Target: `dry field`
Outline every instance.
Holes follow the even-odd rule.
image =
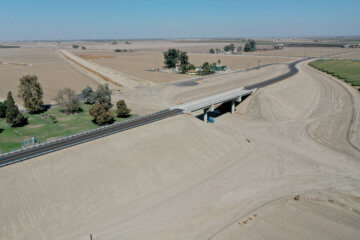
[[[334,57],[343,58],[351,59],[355,59],[359,60],[360,58],[360,49],[348,49],[350,52],[345,53],[337,55]]]
[[[91,58],[93,59],[89,60],[104,66],[109,67],[125,75],[132,80],[145,82],[147,81],[152,85],[162,83],[167,83],[184,79],[194,78],[194,76],[190,75],[156,72],[150,72],[149,69],[164,67],[164,59],[162,53],[150,52],[136,52],[118,53],[107,51],[86,51],[87,59]],[[249,56],[244,56],[238,55],[234,56],[207,54],[193,54],[189,54],[189,61],[198,66],[202,65],[206,61],[211,63],[221,60],[221,64],[225,64],[232,70],[242,70],[258,66],[258,64],[263,65],[274,63],[290,62],[288,58],[267,57]],[[80,56],[81,51],[72,51]],[[291,57],[291,61],[295,60]]]
[[[360,190],[360,133],[360,96],[355,89],[301,63],[299,73],[293,77],[260,90],[254,96],[243,103],[248,104],[247,111],[221,115],[214,124],[206,124],[191,115],[182,115],[76,146],[0,169],[0,235],[5,239],[55,239],[89,239],[90,232],[100,240],[125,239],[187,239],[265,239],[273,240],[282,239],[358,239],[359,234]],[[182,87],[188,91],[209,85],[215,91],[210,79],[207,83],[192,87]],[[164,100],[172,101],[177,97],[164,95]],[[300,201],[289,200],[300,193]],[[237,224],[248,219],[247,225]],[[239,82],[232,82],[236,87]]]
[[[210,48],[223,48],[226,43],[198,42],[180,42],[168,40],[151,40],[147,41],[131,41],[131,44],[125,44],[125,41],[117,41],[117,44],[111,44],[111,42],[63,42],[59,44],[55,44],[60,48],[68,49],[72,48],[72,44],[76,44],[81,46],[85,46],[89,50],[113,50],[118,48],[121,49],[133,50],[140,51],[161,52],[165,51],[170,48],[177,48],[183,51],[201,53],[208,53]]]
[[[344,48],[326,47],[286,47],[283,49],[277,50],[259,51],[248,54],[255,55],[269,56],[296,57],[300,57],[304,58],[305,56],[308,57],[317,57],[329,55],[334,56],[336,57],[338,54],[351,51],[352,50]]]
[[[12,90],[13,96],[17,96],[17,89],[19,82],[19,78],[27,74],[33,74],[37,75],[44,91],[44,98],[47,103],[51,101],[60,88],[69,87],[78,92],[89,84],[92,87],[96,87],[98,83],[72,67],[58,54],[55,48],[51,48],[47,46],[32,46],[25,45],[25,48],[11,49],[0,49],[0,61],[4,62],[20,64],[25,64],[28,66],[0,66],[0,98],[6,98],[7,92]],[[23,103],[18,99],[15,100],[20,104]]]

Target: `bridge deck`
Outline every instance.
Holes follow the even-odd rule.
[[[257,88],[251,89],[238,88],[229,91],[218,94],[203,98],[199,99],[183,104],[176,106],[175,106],[171,109],[181,109],[185,112],[191,112],[211,107],[213,105],[230,101],[235,100],[236,100],[240,97],[249,95],[253,93],[256,89]]]

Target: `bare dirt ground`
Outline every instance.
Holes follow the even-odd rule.
[[[160,83],[167,83],[180,80],[194,78],[194,75],[188,75],[171,73],[153,72],[147,70],[151,69],[162,68],[164,65],[163,53],[151,52],[140,52],[116,53],[108,51],[86,51],[86,56],[92,56],[90,60],[103,66],[108,67],[124,74],[128,79],[140,82],[140,84],[147,86],[152,86]],[[197,66],[201,66],[206,61],[212,63],[220,60],[222,65],[223,64],[227,65],[230,70],[242,70],[268,64],[277,63],[289,62],[289,58],[266,57],[233,55],[235,56],[207,54],[189,54],[189,61]],[[72,51],[80,55],[81,51]],[[290,61],[294,61],[296,59],[291,57]]]
[[[115,101],[119,99],[125,99],[130,108],[136,113],[149,113],[167,108],[176,105],[214,94],[219,93],[233,89],[260,82],[287,72],[288,68],[287,64],[279,64],[277,65],[268,66],[263,68],[224,75],[213,76],[208,78],[201,78],[201,79],[196,86],[184,86],[180,84],[165,84],[152,87],[145,87],[130,91],[123,92],[113,95],[113,100]]]
[[[22,64],[23,66],[0,67],[0,98],[6,98],[8,91],[12,91],[17,103],[22,105],[22,101],[17,98],[19,80],[23,75],[30,74],[34,74],[38,76],[40,84],[43,88],[45,102],[51,102],[59,89],[67,87],[73,88],[77,92],[89,85],[94,88],[97,88],[98,83],[72,67],[58,54],[55,48],[41,46],[32,46],[26,45],[22,48],[12,49],[0,49],[0,61],[14,63]]]
[[[125,41],[118,41],[113,45],[111,41],[107,42],[74,42],[80,46],[84,46],[89,50],[105,50],[122,49],[142,51],[159,52],[165,51],[170,48],[175,48],[179,49],[183,51],[199,53],[209,53],[210,48],[218,48],[222,49],[227,43],[225,42],[221,43],[213,42],[198,42],[194,41],[186,42],[181,42],[169,40],[150,40],[146,41],[131,41],[131,44],[125,44]],[[64,48],[71,49],[73,42],[64,42],[56,45],[60,48]]]
[[[345,48],[327,47],[285,47],[284,49],[276,50],[258,51],[246,54],[255,55],[277,56],[292,57],[319,57],[327,55],[336,55],[347,52],[351,51],[353,50]]]
[[[298,75],[260,90],[252,99],[247,101],[248,109],[232,115],[225,114],[216,119],[216,124],[206,124],[191,115],[182,115],[83,144],[0,169],[0,213],[0,235],[5,239],[89,239],[90,233],[102,240],[117,239],[235,239],[242,237],[249,239],[290,239],[300,240],[310,236],[314,239],[357,239],[359,232],[360,187],[359,116],[360,96],[356,90],[345,84],[308,67],[302,62]],[[251,217],[255,218],[242,225],[237,224]],[[299,193],[301,201],[290,200]],[[322,199],[327,202],[313,201],[312,198]]]

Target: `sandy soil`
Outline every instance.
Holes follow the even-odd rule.
[[[153,87],[145,87],[131,91],[126,91],[113,95],[113,101],[120,99],[125,99],[130,108],[136,113],[149,113],[177,105],[214,94],[245,86],[266,80],[268,79],[282,74],[288,72],[288,66],[285,64],[278,64],[254,70],[238,72],[226,75],[220,75],[207,78],[201,78],[198,85],[194,86],[183,86],[175,84],[166,84]]]
[[[55,97],[58,90],[67,87],[73,88],[77,92],[89,85],[94,88],[97,88],[98,83],[67,64],[57,52],[55,48],[28,46],[29,47],[14,49],[0,49],[0,61],[26,64],[30,66],[5,67],[7,68],[0,67],[0,98],[6,98],[7,92],[12,91],[17,103],[22,104],[21,100],[17,98],[19,79],[24,75],[29,74],[34,74],[38,76],[40,84],[42,85],[44,92],[44,99],[48,104]]]
[[[336,55],[342,53],[352,51],[350,50],[345,48],[325,47],[285,47],[284,49],[278,50],[259,51],[247,54],[254,55],[276,56],[293,57],[317,57],[329,55]]]
[[[244,216],[231,226],[222,231],[211,239],[270,239],[284,240],[293,239],[340,239],[357,240],[360,235],[360,212],[354,212],[354,210],[358,210],[359,200],[350,196],[346,198],[346,205],[343,197],[337,198],[332,195],[317,194],[308,195],[301,195],[300,200],[290,199],[284,199],[269,203]],[[352,210],[349,209],[350,206],[356,208]]]
[[[111,44],[111,42],[78,42],[74,43],[81,46],[85,46],[88,50],[104,50],[123,49],[141,51],[149,51],[162,52],[170,48],[175,48],[179,49],[183,51],[201,53],[208,53],[211,48],[218,48],[222,49],[227,43],[226,42],[222,43],[210,42],[180,42],[168,40],[151,40],[147,41],[131,41],[131,44],[125,44],[125,41],[117,41],[117,44]],[[57,45],[61,48],[71,49],[73,42],[64,42]]]
[[[359,233],[360,186],[359,135],[359,112],[360,96],[356,90],[308,67],[302,63],[298,74],[291,78],[261,90],[249,102],[248,110],[231,115],[225,114],[216,119],[216,124],[206,124],[191,115],[182,115],[100,139],[0,169],[0,213],[0,234],[5,239],[89,239],[90,233],[102,240],[115,239],[233,239],[242,236],[252,239],[286,239],[287,233],[293,239],[305,239],[308,235],[315,239],[354,239]],[[310,197],[317,192],[326,193],[328,199],[343,203],[341,207],[330,202],[326,203],[308,202],[303,199],[296,203],[289,200],[297,194]],[[241,230],[232,229],[235,224],[256,213],[257,217]]]
[[[132,53],[117,53],[119,54],[107,53],[111,56],[116,56],[116,59],[96,59],[95,62],[105,66],[109,67],[127,75],[130,78],[136,80],[148,81],[152,82],[152,85],[160,83],[166,83],[183,79],[193,78],[193,76],[189,75],[154,72],[146,71],[149,69],[163,67],[164,64],[163,53],[135,52]],[[232,70],[236,70],[245,69],[267,64],[274,63],[289,62],[288,58],[263,57],[251,56],[243,56],[239,55],[235,56],[218,55],[210,54],[189,54],[189,61],[197,66],[201,66],[206,61],[211,63],[216,62],[220,59],[222,64],[227,65]],[[98,55],[107,54],[104,52],[97,52]]]

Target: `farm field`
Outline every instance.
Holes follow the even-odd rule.
[[[151,69],[162,68],[164,65],[164,60],[162,52],[136,52],[116,53],[108,51],[86,51],[84,58],[93,58],[89,60],[104,66],[109,67],[122,73],[132,80],[138,81],[143,84],[153,85],[193,78],[196,76],[172,73],[152,72],[147,70]],[[230,70],[242,70],[258,66],[258,64],[263,65],[275,63],[289,62],[288,58],[267,57],[235,55],[231,56],[220,54],[204,54],[188,53],[189,61],[197,66],[202,65],[206,60],[210,63],[220,60],[222,64],[227,65]],[[76,51],[80,54],[85,54],[82,52]],[[294,61],[295,57],[289,60]]]
[[[50,109],[44,113],[31,115],[29,114],[24,114],[28,119],[29,123],[25,126],[20,128],[11,128],[9,124],[4,119],[0,119],[0,153],[2,153],[21,148],[21,142],[31,139],[33,137],[42,142],[56,138],[68,136],[80,132],[96,128],[99,126],[92,122],[92,117],[88,112],[91,106],[91,105],[82,104],[81,106],[83,110],[82,112],[68,115],[62,112],[62,108],[58,107]],[[115,121],[122,121],[122,118],[115,118]],[[55,123],[52,122],[51,116],[55,117]],[[134,116],[130,116],[128,119]]]
[[[99,83],[72,67],[57,53],[57,49],[46,44],[42,45],[30,45],[26,44],[25,47],[13,49],[0,49],[0,61],[4,62],[22,64],[21,66],[13,65],[5,66],[0,66],[0,99],[6,98],[8,91],[12,91],[16,101],[20,106],[22,103],[17,96],[19,80],[23,75],[29,74],[33,74],[37,75],[44,92],[44,99],[46,103],[51,103],[58,90],[67,87],[73,88],[77,93],[88,85],[95,89]]]
[[[351,84],[359,88],[360,86],[360,60],[318,60],[311,62],[309,65],[317,69],[332,75],[340,79],[342,79],[346,82]]]
[[[318,57],[326,55],[332,55],[332,57],[336,57],[339,53],[340,54],[352,51],[351,49],[332,47],[285,47],[282,49],[276,50],[258,51],[249,53],[245,53],[251,55],[272,56],[294,57]]]

